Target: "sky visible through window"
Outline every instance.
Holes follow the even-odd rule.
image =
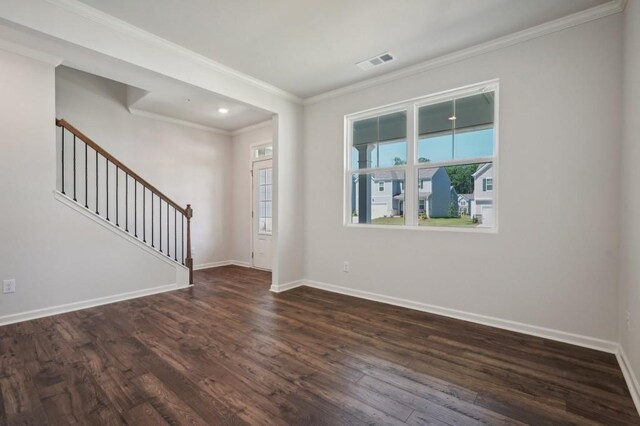
[[[493,147],[494,129],[484,129],[476,131],[456,133],[454,142],[452,134],[419,139],[417,158],[422,159],[427,159],[431,162],[437,162],[493,156]],[[400,142],[384,143],[373,149],[371,155],[372,163],[369,167],[394,167],[397,158],[405,162],[407,161],[407,144],[405,140]],[[352,147],[352,169],[358,170],[358,151]]]

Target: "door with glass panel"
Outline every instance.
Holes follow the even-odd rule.
[[[272,160],[253,161],[252,208],[253,232],[253,266],[262,269],[271,270],[272,266],[272,236],[273,222],[272,218],[273,200],[273,175]]]

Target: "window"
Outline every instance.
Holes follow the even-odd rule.
[[[345,212],[347,225],[394,225],[420,227],[494,229],[496,212],[495,186],[497,158],[496,123],[496,102],[498,83],[494,81],[398,104],[365,113],[347,116],[346,152],[348,168],[346,175],[347,208]],[[371,189],[377,182],[379,194],[374,198]]]
[[[483,192],[492,191],[493,189],[493,178],[483,178]]]
[[[258,234],[272,234],[272,168],[259,169],[259,181],[258,230]]]
[[[273,153],[273,149],[272,145],[262,145],[264,146],[256,147],[254,150],[254,154],[255,158],[271,157]]]
[[[403,209],[400,204],[404,196],[401,189],[405,180],[407,161],[407,111],[397,111],[353,121],[352,126],[352,161],[348,179],[351,194],[349,219],[351,223],[363,224],[404,225]],[[379,192],[385,191],[385,185],[389,182],[390,190],[388,196],[373,198],[371,187],[377,182]]]

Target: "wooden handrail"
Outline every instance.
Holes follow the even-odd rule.
[[[96,169],[97,167],[97,154],[101,155],[144,187],[171,206],[178,212],[182,214],[187,223],[186,242],[186,257],[183,264],[189,269],[189,283],[193,285],[193,262],[191,246],[191,219],[193,215],[193,211],[190,204],[185,208],[180,206],[132,170],[117,159],[111,154],[88,137],[64,119],[56,119],[56,126],[63,128],[62,151],[63,156],[62,165],[62,192],[64,195],[64,131],[66,130],[75,136],[74,141],[74,201],[76,201],[75,196],[75,138],[79,139],[96,152]],[[169,207],[167,207],[167,235],[169,232]],[[108,211],[108,189],[107,191],[107,215],[106,219],[109,220]],[[85,185],[85,207],[87,207],[86,194],[86,182]],[[116,175],[116,201],[117,199],[117,173]],[[174,258],[177,262],[177,255],[174,248]],[[96,197],[96,214],[98,214],[97,207],[98,202]],[[97,190],[97,168],[96,170],[96,192]],[[169,256],[169,248],[167,247],[167,256]],[[107,188],[108,186],[108,172],[107,170]],[[86,147],[85,149],[85,164],[86,162]],[[116,217],[116,226],[119,226],[117,222],[117,214]],[[182,235],[184,239],[184,227]],[[153,245],[153,233],[152,235],[152,247]],[[125,232],[130,232],[127,228]],[[177,229],[175,238],[177,238]],[[174,247],[176,243],[174,239]],[[167,246],[169,243],[167,239]]]
[[[56,126],[64,128],[81,140],[93,149],[109,160],[112,163],[136,180],[152,192],[185,216],[187,216],[187,210],[176,203],[132,170],[117,159],[111,154],[72,125],[63,119],[56,119]]]

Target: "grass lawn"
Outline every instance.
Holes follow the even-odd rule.
[[[463,216],[459,218],[437,218],[422,220],[424,219],[419,219],[419,226],[425,226],[450,227],[475,227],[478,225],[473,223],[470,216]],[[382,225],[404,225],[404,217],[382,217],[380,218],[373,219],[372,223]]]

